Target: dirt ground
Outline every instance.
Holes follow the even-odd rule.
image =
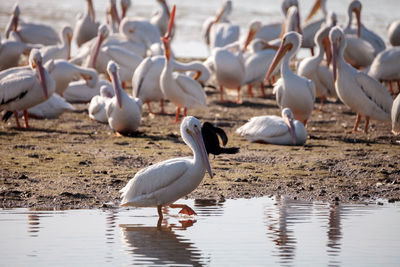
[[[271,87],[266,92],[270,95],[266,98],[248,97],[246,88],[242,88],[243,104],[217,103],[219,96],[215,90],[207,88],[209,109],[188,110],[188,114],[216,124],[226,131],[229,139],[228,146],[240,146],[240,153],[235,155],[209,156],[214,175],[212,180],[207,174],[199,187],[187,197],[191,198],[214,199],[283,195],[296,199],[347,202],[394,202],[400,200],[400,172],[399,165],[400,155],[399,138],[392,135],[390,122],[371,121],[369,134],[350,132],[356,115],[341,103],[329,103],[324,106],[324,112],[314,112],[307,126],[309,138],[304,146],[280,146],[249,143],[246,139],[237,135],[235,130],[253,116],[271,114],[280,115],[275,100],[271,95]],[[119,191],[138,170],[149,165],[169,158],[191,155],[191,151],[182,141],[179,131],[179,124],[173,124],[175,106],[170,103],[166,104],[168,115],[150,117],[145,106],[139,135],[129,137],[116,137],[107,125],[88,119],[87,104],[75,104],[76,112],[64,113],[60,118],[52,120],[30,120],[31,130],[16,129],[14,119],[0,125],[0,208],[27,207],[51,209],[118,206]],[[226,98],[234,100],[236,91],[230,91]],[[254,88],[255,95],[260,95],[259,89]],[[153,110],[159,109],[158,104],[154,103]]]

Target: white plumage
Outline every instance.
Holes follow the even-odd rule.
[[[18,62],[22,54],[29,54],[30,50],[35,47],[38,48],[38,46],[24,43],[24,42],[7,39],[1,39],[1,36],[0,38],[0,71],[10,68],[18,66]]]
[[[67,111],[73,111],[76,109],[62,97],[56,93],[54,93],[45,101],[33,107],[28,109],[28,114],[36,118],[45,119],[53,119],[57,118],[63,113]]]
[[[400,133],[400,93],[395,99],[393,102],[393,104],[391,112],[392,127],[392,131],[395,135],[399,135]]]
[[[87,2],[87,6],[86,10],[84,14],[79,14],[76,21],[73,34],[75,40],[79,48],[82,44],[83,44],[97,36],[97,32],[99,25],[99,23],[95,21],[95,13],[93,5],[92,0],[86,0]]]
[[[106,106],[109,101],[114,97],[114,93],[112,89],[108,86],[104,85],[100,88],[100,95],[97,95],[92,98],[89,105],[88,110],[89,117],[94,120],[98,121],[102,123],[108,123],[108,120],[106,110]]]
[[[69,60],[71,56],[71,43],[73,31],[71,27],[67,26],[64,26],[60,34],[61,40],[61,44],[54,45],[50,46],[46,46],[40,49],[41,55],[42,53],[43,63],[45,63],[50,60],[61,59]]]

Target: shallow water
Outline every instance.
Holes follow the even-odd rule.
[[[44,211],[33,211],[26,209],[0,210],[0,261],[2,266],[60,266],[149,265],[236,266],[397,266],[400,261],[398,250],[400,246],[400,204],[370,205],[341,205],[302,202],[284,199],[257,198],[249,199],[228,200],[224,202],[212,201],[184,200],[177,201],[194,207],[198,215],[194,217],[182,217],[177,214],[178,210],[168,210],[160,230],[157,229],[157,213],[155,208],[91,210]]]
[[[170,5],[177,4],[176,35],[171,46],[178,57],[208,57],[208,50],[201,38],[201,25],[209,16],[214,16],[223,1],[207,0],[200,1],[196,0],[167,0]],[[30,0],[28,1],[20,1],[21,18],[30,21],[40,22],[53,25],[58,30],[67,24],[73,27],[76,15],[86,7],[86,1],[82,0],[57,1],[51,0]],[[282,20],[280,10],[280,1],[274,0],[233,0],[233,11],[231,15],[231,21],[241,27],[241,34],[246,33],[251,20],[259,20],[264,23],[278,22]],[[387,42],[386,28],[391,21],[399,18],[398,13],[394,11],[400,7],[400,0],[362,0],[363,5],[362,14],[362,20],[365,25],[383,38]],[[129,17],[139,16],[149,18],[157,9],[156,0],[133,0],[132,5],[128,12]],[[331,0],[327,2],[327,9],[336,12],[340,26],[345,23],[348,0]],[[18,1],[0,0],[0,29],[2,33],[11,13],[13,5]],[[105,10],[109,1],[103,0],[93,0],[96,12],[96,16],[99,21],[105,22]],[[299,0],[301,15],[303,19],[307,16],[314,1],[310,0]],[[310,55],[308,51],[303,51],[299,57]],[[322,18],[320,12],[315,19]]]

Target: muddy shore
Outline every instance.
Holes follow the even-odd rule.
[[[215,90],[207,88],[209,109],[195,109],[188,112],[201,120],[214,123],[225,130],[229,138],[228,146],[240,146],[240,153],[235,155],[209,156],[215,177],[211,180],[207,174],[200,186],[187,197],[191,198],[214,199],[283,195],[296,199],[344,202],[378,202],[385,199],[391,202],[400,201],[400,138],[392,135],[390,122],[371,121],[369,134],[351,132],[356,114],[341,103],[326,103],[322,113],[315,110],[307,126],[309,138],[304,146],[284,146],[253,144],[236,134],[235,130],[253,116],[271,114],[280,115],[275,100],[271,95],[272,89],[267,89],[267,98],[249,97],[246,89],[242,88],[243,104],[228,103],[218,104],[219,95]],[[30,120],[32,129],[26,130],[16,129],[14,119],[0,125],[0,208],[28,207],[50,209],[118,206],[119,191],[138,170],[149,165],[169,158],[190,155],[191,151],[182,141],[179,131],[179,124],[173,124],[175,106],[168,102],[166,109],[169,115],[149,116],[145,105],[139,134],[129,137],[115,137],[107,125],[88,119],[87,104],[74,104],[76,111],[64,114],[56,120]],[[226,98],[234,101],[236,92],[232,91]],[[259,89],[254,88],[255,95],[260,95]],[[158,105],[154,102],[153,109],[158,111]]]

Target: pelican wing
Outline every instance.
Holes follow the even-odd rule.
[[[311,22],[304,26],[303,27],[302,32],[303,38],[302,47],[307,47],[305,48],[313,47],[315,46],[314,39],[316,33],[321,27],[321,26],[325,21],[325,19],[321,19],[316,21]]]
[[[319,77],[320,82],[322,83],[324,87],[328,89],[328,97],[332,97],[337,98],[336,92],[335,90],[335,86],[332,73],[327,67],[319,65],[317,70],[318,72],[317,73]]]
[[[29,73],[30,72],[23,72],[18,75],[10,75],[0,80],[0,107],[9,103],[15,101],[24,97],[29,90],[34,85],[37,80],[33,72]]]
[[[268,138],[280,136],[286,134],[288,131],[288,127],[284,122],[281,117],[275,116],[259,116],[252,118],[245,124],[235,131],[243,136],[250,138],[252,142],[253,141],[259,140],[264,138]]]
[[[312,80],[308,80],[307,78],[307,86],[309,90],[312,97],[313,101],[315,101],[316,94],[316,90],[314,82]]]
[[[381,85],[378,81],[372,78],[366,74],[362,72],[358,72],[355,76],[356,80],[367,97],[372,101],[378,105],[384,112],[390,114],[393,102],[392,98],[390,94],[386,88]]]
[[[187,161],[183,158],[176,158],[160,162],[143,169],[136,173],[134,177],[130,180],[126,186],[120,190],[122,200],[120,205],[123,205],[132,202],[140,201],[143,199],[150,199],[160,190],[164,189],[170,185],[178,180],[188,169]]]
[[[196,81],[189,77],[183,74],[178,74],[174,73],[175,79],[177,83],[183,91],[185,95],[189,96],[194,102],[203,106],[206,106],[206,96],[204,91],[200,84]]]
[[[132,82],[132,95],[135,97],[139,97],[141,87],[146,76],[153,63],[150,57],[147,57],[142,61],[136,69],[133,75]]]
[[[114,61],[116,61],[119,65],[126,66],[130,68],[134,68],[142,61],[142,57],[122,47],[115,45],[109,45],[107,46],[102,48],[101,50],[111,57]]]

